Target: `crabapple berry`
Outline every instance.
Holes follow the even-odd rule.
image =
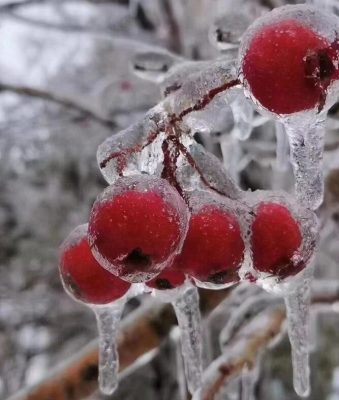
[[[338,79],[338,39],[332,43],[326,38],[320,35],[301,19],[293,16],[293,10],[300,10],[301,6],[287,6],[280,12],[286,14],[286,18],[274,19],[273,16],[278,16],[279,8],[272,15],[273,21],[269,19],[267,15],[263,17],[264,23],[257,22],[258,28],[250,31],[251,36],[246,42],[242,51],[241,72],[241,78],[250,95],[264,107],[271,112],[278,114],[289,114],[317,108],[322,109],[326,100],[327,89],[334,80]]]
[[[293,258],[297,253],[302,243],[303,237],[298,223],[292,215],[288,208],[280,204],[269,202],[262,202],[257,207],[255,211],[255,217],[252,226],[251,244],[254,268],[260,272],[268,273],[280,278],[294,275],[301,271],[307,264],[302,261],[294,262]]]
[[[161,272],[161,273],[151,280],[145,283],[148,287],[159,290],[164,290],[173,289],[183,285],[186,279],[185,275],[180,271],[173,268],[167,268]]]
[[[238,272],[244,257],[244,244],[239,223],[231,208],[224,205],[222,201],[213,201],[211,197],[207,203],[205,198],[202,204],[198,202],[193,208],[188,230],[181,254],[178,257],[176,261],[178,269],[202,282],[208,282],[217,284],[233,283],[239,281]]]
[[[89,240],[92,251],[97,260],[109,271],[125,280],[132,282],[143,282],[151,279],[171,263],[174,257],[181,247],[187,228],[189,215],[187,206],[176,190],[165,179],[145,175],[119,178],[114,185],[107,188],[98,198],[94,204],[91,212],[89,224]]]
[[[66,291],[73,297],[85,303],[101,305],[110,303],[122,297],[128,290],[131,285],[110,273],[106,270],[95,260],[90,249],[87,238],[87,231],[88,225],[84,224],[79,226],[73,230],[61,246],[59,269],[62,281]]]

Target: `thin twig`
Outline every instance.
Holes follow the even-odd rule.
[[[29,87],[10,84],[0,82],[0,91],[6,91],[26,96],[38,98],[56,103],[63,106],[74,110],[79,112],[85,116],[90,118],[104,126],[105,126],[111,129],[115,127],[115,123],[112,121],[95,113],[95,112],[69,99],[61,97],[55,94],[45,90]]]

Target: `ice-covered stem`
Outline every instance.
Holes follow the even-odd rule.
[[[188,388],[192,394],[201,387],[202,369],[202,343],[201,320],[199,304],[199,296],[198,289],[194,286],[187,286],[181,293],[172,303],[174,308],[180,329],[182,351]]]
[[[284,121],[285,128],[289,139],[290,149],[290,155],[295,177],[295,192],[298,202],[308,208],[315,210],[319,207],[323,200],[324,187],[322,166],[324,143],[324,137],[325,131],[323,119],[316,120],[312,119],[310,120],[305,116],[302,118],[291,118]]]
[[[98,367],[99,377],[99,385],[100,391],[104,394],[109,395],[114,392],[118,385],[119,357],[118,359],[117,342],[118,330],[120,323],[121,316],[125,303],[125,299],[121,299],[107,306],[97,306],[93,307],[96,316],[99,336],[99,363]]]
[[[288,293],[285,297],[285,301],[286,309],[288,334],[291,345],[293,372],[293,381],[295,390],[298,395],[306,398],[310,392],[310,379],[309,356],[309,328],[310,306],[311,293],[310,284],[310,278],[306,278],[292,293]]]
[[[230,343],[226,351],[209,366],[204,372],[203,377],[202,388],[195,393],[193,400],[214,400],[222,388],[229,382],[243,372],[244,368],[253,366],[259,356],[272,341],[281,330],[284,320],[285,314],[282,308],[271,309],[260,314],[241,329]]]

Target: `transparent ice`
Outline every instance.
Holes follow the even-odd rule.
[[[197,288],[190,283],[186,283],[181,287],[166,291],[155,290],[154,295],[160,300],[166,302],[170,302],[174,308],[180,330],[181,346],[188,388],[191,394],[192,394],[201,387],[201,381],[203,365],[202,352],[203,341],[202,340],[202,325],[199,304],[199,294]]]
[[[228,10],[229,12],[221,17],[217,18],[213,25],[211,27],[209,31],[209,37],[212,44],[222,51],[228,50],[237,49],[240,43],[241,38],[243,34],[250,24],[252,19],[244,12],[239,12],[233,11]]]
[[[293,372],[293,382],[296,393],[302,397],[307,397],[310,393],[310,378],[309,355],[309,330],[311,283],[312,275],[307,275],[300,283],[294,291],[285,294],[285,302],[286,308],[288,333],[291,345]]]
[[[298,117],[292,117],[284,119],[284,124],[289,141],[291,162],[293,167],[295,178],[295,195],[299,203],[310,209],[316,210],[321,204],[323,200],[324,184],[323,180],[322,165],[324,146],[324,122],[323,118],[314,120],[313,118],[309,119],[304,114],[302,118]]]
[[[143,79],[148,80],[159,83],[163,81],[169,70],[175,65],[179,63],[184,60],[182,58],[171,53],[162,51],[162,52],[149,51],[149,52],[137,53],[131,63],[131,66],[135,75]]]
[[[111,395],[116,389],[118,385],[118,381],[119,361],[117,347],[117,339],[119,331],[119,327],[122,313],[126,302],[125,298],[122,298],[108,305],[102,306],[90,306],[96,315],[99,340],[99,362],[98,366],[99,370],[99,387],[101,392],[106,395]]]

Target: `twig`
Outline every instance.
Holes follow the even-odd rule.
[[[105,126],[111,129],[115,127],[115,123],[112,121],[101,116],[97,114],[93,111],[80,105],[69,99],[61,97],[57,95],[47,91],[40,89],[29,87],[21,86],[10,84],[0,82],[0,91],[7,91],[21,95],[33,97],[38,98],[56,103],[65,107],[70,108],[74,110],[79,112],[85,116],[90,118],[104,126]]]
[[[95,341],[74,357],[66,362],[56,370],[52,370],[47,378],[40,384],[30,389],[24,390],[7,400],[80,400],[97,390],[97,367],[98,357],[97,342]],[[156,304],[152,302],[144,305],[123,320],[121,332],[118,342],[120,361],[120,373],[132,365],[143,355],[157,348],[176,324],[176,319],[172,307],[168,305]],[[219,304],[228,294],[230,290],[212,291],[200,290],[202,314],[207,314]]]

